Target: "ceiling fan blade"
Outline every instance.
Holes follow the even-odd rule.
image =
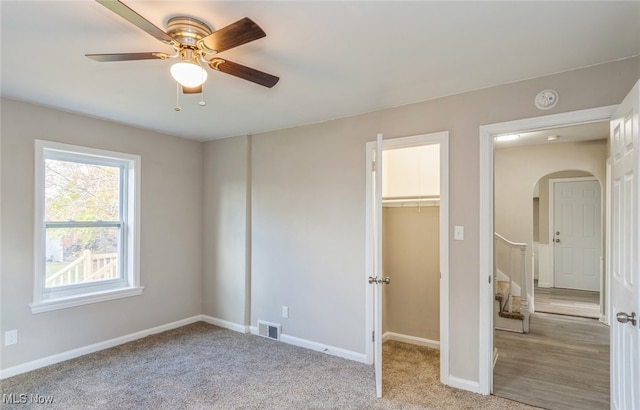
[[[172,37],[127,6],[118,0],[95,0],[100,4],[117,14],[134,25],[138,27],[157,39],[167,44],[172,45],[175,41]]]
[[[255,83],[270,88],[272,87],[279,81],[279,77],[239,64],[219,58],[214,58],[209,61],[209,66],[214,69]]]
[[[139,53],[124,53],[102,54],[85,54],[85,56],[93,60],[100,62],[127,61],[136,60],[158,59],[163,60],[170,57],[167,53],[157,52],[143,52]]]
[[[189,87],[183,86],[182,89],[183,93],[186,94],[197,94],[202,92],[202,85],[194,87]]]
[[[208,36],[203,38],[201,42],[206,50],[210,52],[221,52],[261,38],[267,35],[255,22],[246,17],[221,29],[216,31]]]

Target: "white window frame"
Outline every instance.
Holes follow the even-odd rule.
[[[33,302],[30,306],[33,314],[132,296],[140,295],[144,289],[140,284],[140,184],[141,156],[41,140],[35,140],[35,209],[34,232],[34,295]],[[45,193],[45,159],[53,159],[65,161],[80,161],[94,164],[120,167],[122,174],[120,204],[122,212],[121,229],[122,234],[120,254],[121,278],[113,280],[76,285],[67,289],[53,290],[46,288],[46,260],[45,251],[46,234],[44,193]]]

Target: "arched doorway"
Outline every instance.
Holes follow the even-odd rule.
[[[545,175],[538,180],[534,189],[533,200],[533,236],[532,245],[533,311],[599,319],[603,313],[601,293],[604,286],[603,275],[603,250],[602,229],[603,213],[601,184],[591,172],[578,170],[564,170]]]

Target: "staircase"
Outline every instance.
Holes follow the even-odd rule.
[[[512,242],[495,232],[495,243],[494,250],[495,254],[494,273],[494,327],[499,330],[504,330],[521,333],[529,333],[529,304],[527,290],[527,282],[525,266],[525,256],[527,244]]]

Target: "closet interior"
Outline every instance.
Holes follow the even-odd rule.
[[[438,143],[426,145],[383,150],[383,204],[382,223],[383,275],[391,278],[391,284],[383,288],[383,341],[394,340],[437,348],[439,344],[440,289],[439,254],[440,177],[440,147]]]

